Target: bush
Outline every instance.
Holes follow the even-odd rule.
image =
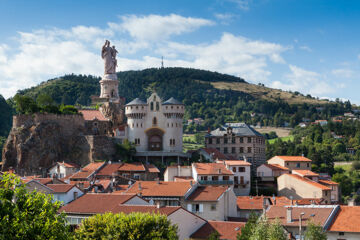
[[[83,239],[112,239],[116,240],[129,239],[135,240],[170,239],[178,239],[177,232],[177,226],[171,224],[165,215],[152,214],[146,213],[132,213],[127,215],[123,213],[117,214],[108,213],[101,215],[96,215],[85,220],[82,223],[75,232],[75,238],[80,240]]]

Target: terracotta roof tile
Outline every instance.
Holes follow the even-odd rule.
[[[72,188],[76,186],[73,184],[47,184],[49,185],[45,185],[50,188],[55,192],[53,193],[66,193],[72,189]]]
[[[263,208],[264,197],[262,196],[238,196],[237,199],[237,205],[238,209],[243,210],[262,210]]]
[[[301,156],[275,156],[282,159],[285,161],[293,161],[297,162],[298,161],[307,162],[311,162],[313,161],[305,157]]]
[[[290,222],[287,221],[287,206],[270,206],[266,213],[267,216],[270,221],[273,220],[278,219],[283,226],[292,226],[299,227],[299,219],[300,213],[306,213],[302,218],[302,225],[306,227],[308,222],[312,221],[324,227],[324,225],[336,206],[332,205],[324,205],[320,206],[314,205],[309,206],[292,206],[292,221]]]
[[[237,160],[225,160],[225,163],[230,166],[251,166],[251,163],[245,161]],[[221,163],[223,162],[222,160]]]
[[[210,235],[216,231],[220,234],[220,239],[235,240],[237,239],[237,235],[242,233],[241,232],[241,228],[245,226],[245,223],[241,222],[219,221],[209,221],[206,223],[194,233],[190,236],[191,238],[198,239],[208,239]]]
[[[344,232],[355,232],[359,233],[360,231],[360,206],[340,206],[340,210],[338,212],[329,229],[329,231]]]
[[[277,170],[288,171],[289,169],[278,164],[265,164],[267,163],[263,164],[265,166],[273,170]]]
[[[198,175],[233,175],[233,173],[229,170],[226,167],[223,163],[194,163],[194,166],[196,170]]]
[[[313,186],[319,188],[323,190],[331,190],[330,188],[324,185],[317,182],[311,180],[305,177],[300,176],[295,174],[284,174],[281,176],[287,175],[289,176],[297,179]]]
[[[112,164],[108,164],[101,169],[96,175],[99,176],[112,176],[112,175],[117,173],[119,168],[122,164],[123,163],[110,163]]]
[[[313,172],[309,170],[292,170],[292,173],[297,174],[301,176],[308,177],[317,177],[320,175],[317,173]]]
[[[151,164],[145,164],[145,168],[146,168],[148,172],[153,173],[160,173],[160,171],[155,165]]]
[[[74,163],[59,162],[58,161],[59,164],[64,166],[68,168],[80,168],[80,166]]]
[[[192,201],[200,201],[198,202],[207,201],[217,201],[221,196],[221,195],[227,191],[228,187],[220,186],[199,186],[188,198],[187,200]]]
[[[282,206],[291,205],[291,200],[288,198],[284,196],[275,196],[277,197],[269,197],[269,199],[272,205]],[[274,199],[275,198],[275,201]]]
[[[159,183],[156,181],[137,181],[125,192],[128,193],[132,193],[137,194],[141,193],[143,197],[152,196],[158,196],[179,197],[183,197],[189,191],[192,186],[191,186],[190,182],[168,182],[160,181]],[[139,183],[141,186],[141,191],[139,188]]]
[[[105,162],[92,162],[94,163],[90,163],[84,167],[82,169],[71,176],[70,175],[69,179],[84,179],[89,177],[93,174],[105,164]]]
[[[174,176],[174,181],[177,182],[190,181],[194,181],[193,177],[189,176]]]
[[[92,214],[101,214],[110,211],[117,206],[121,204],[124,204],[131,199],[137,195],[131,194],[124,194],[92,193],[88,193],[71,202],[67,205],[61,208],[59,212],[73,213]]]
[[[134,212],[151,213],[156,213],[169,216],[170,215],[180,209],[182,208],[179,206],[169,206],[158,208],[156,206],[150,205],[149,206],[145,205],[117,205],[119,206],[115,206],[111,211],[115,213],[121,213],[129,214]]]
[[[90,182],[88,181],[70,181],[70,184],[74,184],[78,186],[80,189],[80,185],[82,185],[81,189],[88,189],[90,186]]]
[[[204,150],[207,154],[212,155],[214,159],[223,160],[227,160],[228,158],[222,153],[218,150],[214,148],[202,148],[202,150]]]
[[[104,117],[104,115],[98,110],[79,110],[79,113],[81,113],[86,121],[91,121],[95,119],[99,120],[100,121],[109,121],[108,119]]]
[[[125,171],[123,172],[134,171],[146,171],[145,166],[140,162],[134,162],[132,163],[122,163],[120,167],[119,166],[119,171]]]
[[[320,178],[319,183],[326,185],[339,185],[339,184],[333,181],[329,180],[321,180]]]

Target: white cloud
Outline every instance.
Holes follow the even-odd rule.
[[[134,38],[140,40],[149,40],[153,41],[160,40],[164,40],[168,39],[171,35],[180,35],[180,34],[192,32],[203,26],[210,26],[214,24],[212,21],[205,19],[199,18],[185,17],[174,14],[166,16],[154,15],[142,16],[130,15],[121,17],[122,21],[121,25],[112,24],[111,26],[121,30],[122,29],[126,31]]]
[[[312,49],[309,47],[305,45],[303,46],[298,47],[302,50],[310,52],[312,52]]]
[[[331,71],[332,74],[339,78],[350,78],[354,76],[354,71],[350,69],[345,68],[341,68],[339,69],[335,69]]]
[[[322,76],[316,72],[306,70],[299,67],[293,65],[289,65],[290,71],[292,71],[284,76],[285,82],[275,81],[271,84],[272,87],[281,89],[294,91],[298,91],[302,93],[314,95],[321,95],[334,92],[334,89],[325,81],[320,79],[324,76]]]
[[[228,13],[215,13],[214,15],[216,19],[218,19],[221,23],[226,25],[230,23],[231,21],[235,16],[234,14]]]
[[[249,6],[252,1],[253,0],[226,0],[228,1],[236,4],[237,7],[242,10],[249,10],[250,6]]]

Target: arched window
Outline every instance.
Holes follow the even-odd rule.
[[[150,104],[150,110],[153,111],[154,109],[154,105],[152,101]]]
[[[156,111],[159,111],[159,102],[156,102]]]
[[[153,119],[153,125],[157,125],[157,120],[155,116]]]

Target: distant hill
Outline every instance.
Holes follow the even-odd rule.
[[[153,68],[139,71],[126,71],[118,73],[119,85],[119,94],[126,98],[127,102],[137,97],[144,99],[149,96],[151,91],[155,90],[164,100],[173,97],[184,102],[187,109],[185,117],[187,119],[198,117],[205,119],[204,125],[196,128],[201,129],[213,128],[227,121],[242,121],[252,124],[262,123],[262,125],[283,126],[286,122],[293,126],[301,122],[303,117],[313,120],[318,119],[327,119],[335,115],[351,110],[351,103],[331,102],[323,100],[318,100],[309,96],[305,96],[297,92],[293,93],[265,87],[248,83],[242,78],[210,71],[186,68],[169,68],[157,69]],[[90,105],[90,95],[99,95],[99,82],[100,78],[92,76],[76,75],[71,74],[44,82],[37,86],[18,92],[35,98],[41,93],[45,93],[51,96],[57,103]],[[321,111],[315,107],[322,106]]]

